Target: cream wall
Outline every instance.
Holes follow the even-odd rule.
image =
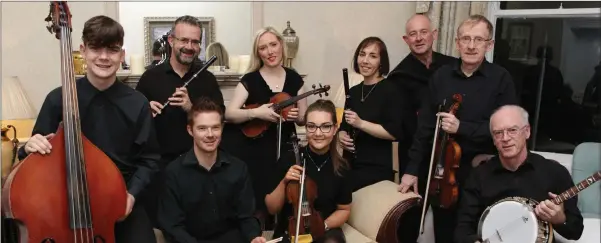
[[[2,2],[2,73],[2,77],[13,76],[18,76],[26,93],[38,112],[48,92],[60,85],[60,63],[59,40],[47,31],[44,19],[49,14],[49,2]],[[85,21],[94,16],[102,14],[115,18],[117,17],[116,3],[104,2],[68,2],[72,16],[72,23],[73,27],[72,40],[74,50],[78,50],[81,40],[81,33]],[[24,18],[25,14],[29,16]]]
[[[282,32],[285,28],[288,19],[300,38],[299,52],[293,64],[300,73],[308,75],[306,79],[309,85],[316,83],[328,84],[332,86],[330,98],[334,97],[338,88],[342,83],[341,70],[344,66],[350,69],[352,56],[357,44],[364,38],[371,35],[379,36],[387,43],[392,68],[409,52],[401,37],[405,21],[415,12],[415,2],[225,2],[221,3],[209,2],[166,3],[156,2],[143,3],[139,2],[69,2],[73,16],[73,43],[76,50],[80,43],[81,31],[86,20],[96,15],[104,14],[119,20],[126,30],[125,43],[128,53],[143,53],[143,16],[180,16],[186,14],[197,16],[211,16],[215,18],[217,40],[223,42],[231,55],[250,54],[253,33],[262,26],[271,25]],[[2,76],[19,76],[26,92],[36,109],[39,109],[47,93],[54,88],[60,85],[59,43],[46,29],[44,19],[48,13],[48,2],[2,2]],[[19,25],[5,24],[15,19],[19,19]],[[32,17],[23,18],[24,10]],[[319,97],[314,96],[309,98],[310,102]],[[353,80],[353,72],[349,72]]]
[[[249,40],[251,35],[251,2],[187,2],[183,3],[161,2],[119,2],[119,19],[126,32],[124,40],[127,54],[126,59],[131,54],[138,54],[144,56],[144,17],[178,17],[184,15],[189,15],[197,17],[213,17],[215,22],[216,41],[220,42],[224,45],[230,56],[235,55],[248,54],[251,44]]]
[[[334,97],[338,88],[342,86],[342,68],[348,68],[350,77],[352,72],[351,64],[354,51],[362,39],[369,36],[378,36],[384,41],[388,49],[392,69],[410,51],[402,39],[405,21],[415,12],[415,2],[263,2],[263,24],[272,26],[281,31],[286,28],[286,21],[291,21],[291,26],[299,37],[300,41],[298,54],[292,65],[301,73],[308,74],[306,80],[309,85],[316,83],[329,84],[333,88],[329,98]],[[318,96],[309,97],[309,102],[319,98]]]

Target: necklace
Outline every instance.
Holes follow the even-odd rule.
[[[378,82],[375,84],[374,85],[365,97],[364,96],[364,88],[365,84],[363,83],[361,87],[362,89],[362,91],[361,96],[362,94],[361,102],[363,103],[365,100],[371,93],[377,85],[380,82]]]
[[[318,171],[319,172],[324,165],[329,161],[330,157],[327,158],[321,165],[322,166],[317,166],[316,162],[314,161],[309,152],[307,146],[306,148],[307,154],[309,158],[316,167]]]

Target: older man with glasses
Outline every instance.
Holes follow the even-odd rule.
[[[538,218],[552,224],[554,230],[566,239],[576,240],[581,237],[583,230],[583,218],[577,206],[577,195],[558,205],[549,200],[574,186],[572,179],[568,170],[558,162],[546,159],[540,155],[528,151],[527,140],[530,136],[528,113],[521,107],[513,105],[508,105],[500,108],[490,117],[490,129],[498,154],[489,161],[475,169],[468,178],[463,189],[463,194],[458,213],[458,219],[455,230],[455,243],[467,243],[482,242],[486,236],[480,236],[477,232],[479,220],[482,214],[487,207],[502,199],[515,196],[533,199],[540,203],[533,210]],[[512,237],[510,232],[507,237]]]
[[[491,136],[489,132],[489,118],[495,109],[504,105],[517,103],[514,85],[510,74],[503,68],[485,60],[485,53],[493,49],[493,27],[489,20],[480,15],[472,15],[457,28],[456,47],[460,53],[460,58],[457,62],[441,67],[433,75],[429,83],[429,92],[428,103],[423,105],[419,113],[418,126],[411,148],[408,153],[409,163],[399,185],[399,192],[404,193],[413,188],[414,192],[418,193],[418,179],[420,164],[429,163],[432,146],[430,142],[434,135],[437,119],[441,119],[440,130],[446,132],[457,142],[461,149],[461,157],[458,170],[455,172],[457,187],[460,193],[463,183],[471,171],[472,161],[477,154],[494,154],[494,148]],[[453,226],[456,222],[456,206],[461,197],[461,192],[456,199],[449,205],[441,205],[438,195],[430,194],[425,206],[431,205],[433,209],[435,238],[437,243],[453,241]],[[454,114],[448,112],[448,106],[454,102],[453,98],[456,94],[461,95],[462,99],[458,112]],[[452,172],[436,170],[438,177]],[[443,112],[439,112],[438,107],[443,104],[447,106]]]

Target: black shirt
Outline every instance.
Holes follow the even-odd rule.
[[[384,79],[375,84],[365,85],[363,82],[350,88],[350,102],[345,102],[345,110],[350,109],[357,113],[362,120],[381,125],[385,130],[398,140],[402,140],[402,115],[399,111],[402,106],[397,90],[390,80]],[[373,169],[384,172],[392,172],[392,146],[393,140],[381,139],[373,136],[359,129],[355,129],[357,136],[354,142],[356,159],[352,160],[351,163],[353,170],[368,169]],[[348,131],[352,128],[343,118],[341,125],[341,130]],[[360,102],[363,97],[365,102]]]
[[[341,169],[339,175],[335,173],[331,157],[329,152],[325,154],[321,155],[315,153],[306,147],[301,147],[299,150],[304,161],[306,170],[306,176],[314,181],[317,187],[317,198],[314,203],[315,209],[320,212],[321,217],[324,220],[337,210],[337,205],[349,205],[352,201],[352,188],[349,182],[348,169]],[[296,163],[296,159],[293,150],[282,154],[275,171],[272,175],[269,194],[276,189],[285,176],[290,167]],[[285,199],[285,203],[280,213],[278,214],[280,223],[275,230],[274,235],[278,237],[282,235],[284,231],[287,231],[289,217],[294,215],[292,204]]]
[[[160,155],[156,152],[158,148],[152,119],[149,104],[145,97],[122,82],[117,81],[106,90],[100,91],[91,84],[86,76],[76,81],[81,127],[83,135],[108,156],[117,166],[122,173],[127,184],[128,192],[135,197],[149,184],[151,177],[158,169],[157,165]],[[50,92],[43,103],[32,131],[32,135],[38,134],[45,135],[56,132],[63,118],[62,88],[58,87]],[[19,159],[26,158],[26,153],[23,146],[19,151]]]
[[[469,177],[463,189],[458,214],[458,220],[455,232],[455,242],[462,243],[472,243],[481,238],[477,234],[479,218],[487,207],[502,199],[515,196],[529,198],[541,202],[549,198],[548,192],[558,195],[574,186],[571,176],[565,167],[555,161],[546,159],[539,154],[529,153],[525,162],[514,172],[508,170],[503,167],[498,157],[494,157],[489,161],[475,168]],[[564,210],[566,217],[566,224],[553,225],[554,230],[565,238],[575,240],[579,239],[583,231],[583,218],[577,206],[577,196],[564,202]]]
[[[442,66],[455,62],[457,59],[453,57],[441,54],[436,52],[432,52],[432,58],[431,63],[428,68],[412,54],[408,54],[390,73],[387,77],[397,88],[401,100],[403,105],[403,139],[399,141],[399,161],[407,162],[407,152],[413,140],[413,136],[417,128],[417,114],[423,104],[427,103],[428,91],[428,82],[433,74]],[[402,172],[407,163],[402,163],[400,166]]]
[[[190,151],[180,156],[166,167],[166,177],[165,186],[159,198],[158,221],[161,228],[166,237],[172,241],[180,243],[196,243],[215,238],[232,229],[239,229],[249,242],[261,235],[260,223],[253,215],[255,208],[255,202],[250,177],[245,163],[222,150],[218,150],[216,162],[210,170],[200,165],[192,148]]]
[[[491,64],[485,60],[475,72],[468,78],[460,69],[461,61],[459,60],[451,64],[442,67],[432,75],[429,85],[429,102],[423,106],[418,115],[418,126],[413,143],[408,153],[410,161],[405,172],[412,175],[417,175],[420,163],[429,163],[429,156],[437,118],[438,107],[446,99],[447,106],[453,103],[452,95],[461,94],[463,99],[456,116],[460,122],[457,133],[452,135],[461,148],[463,165],[458,172],[458,178],[460,182],[465,178],[460,175],[470,168],[473,156],[481,153],[496,154],[489,130],[489,119],[493,112],[499,107],[510,104],[517,104],[517,99],[515,93],[515,88],[510,75],[505,69],[495,64]]]
[[[192,138],[187,131],[187,114],[181,107],[169,105],[163,109],[161,113],[154,118],[156,125],[158,140],[161,146],[161,154],[165,157],[174,158],[192,148]],[[182,78],[174,71],[169,61],[168,59],[165,62],[144,72],[135,88],[144,95],[150,101],[156,101],[163,104],[172,96],[176,89],[183,86],[203,65],[199,60],[195,61],[187,73]],[[198,74],[195,79],[190,82],[187,87],[188,93],[190,100],[194,103],[199,97],[204,96],[208,97],[218,104],[225,111],[224,99],[215,76],[210,72],[206,70]]]

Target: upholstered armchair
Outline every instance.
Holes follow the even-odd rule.
[[[579,193],[578,196],[578,206],[584,219],[584,230],[580,239],[576,241],[564,239],[561,235],[555,233],[558,243],[599,243],[601,239],[600,229],[601,225],[601,182],[597,182]],[[601,170],[601,143],[593,143],[587,142],[581,144],[576,147],[573,153],[573,160],[571,170],[573,180],[575,184]]]

